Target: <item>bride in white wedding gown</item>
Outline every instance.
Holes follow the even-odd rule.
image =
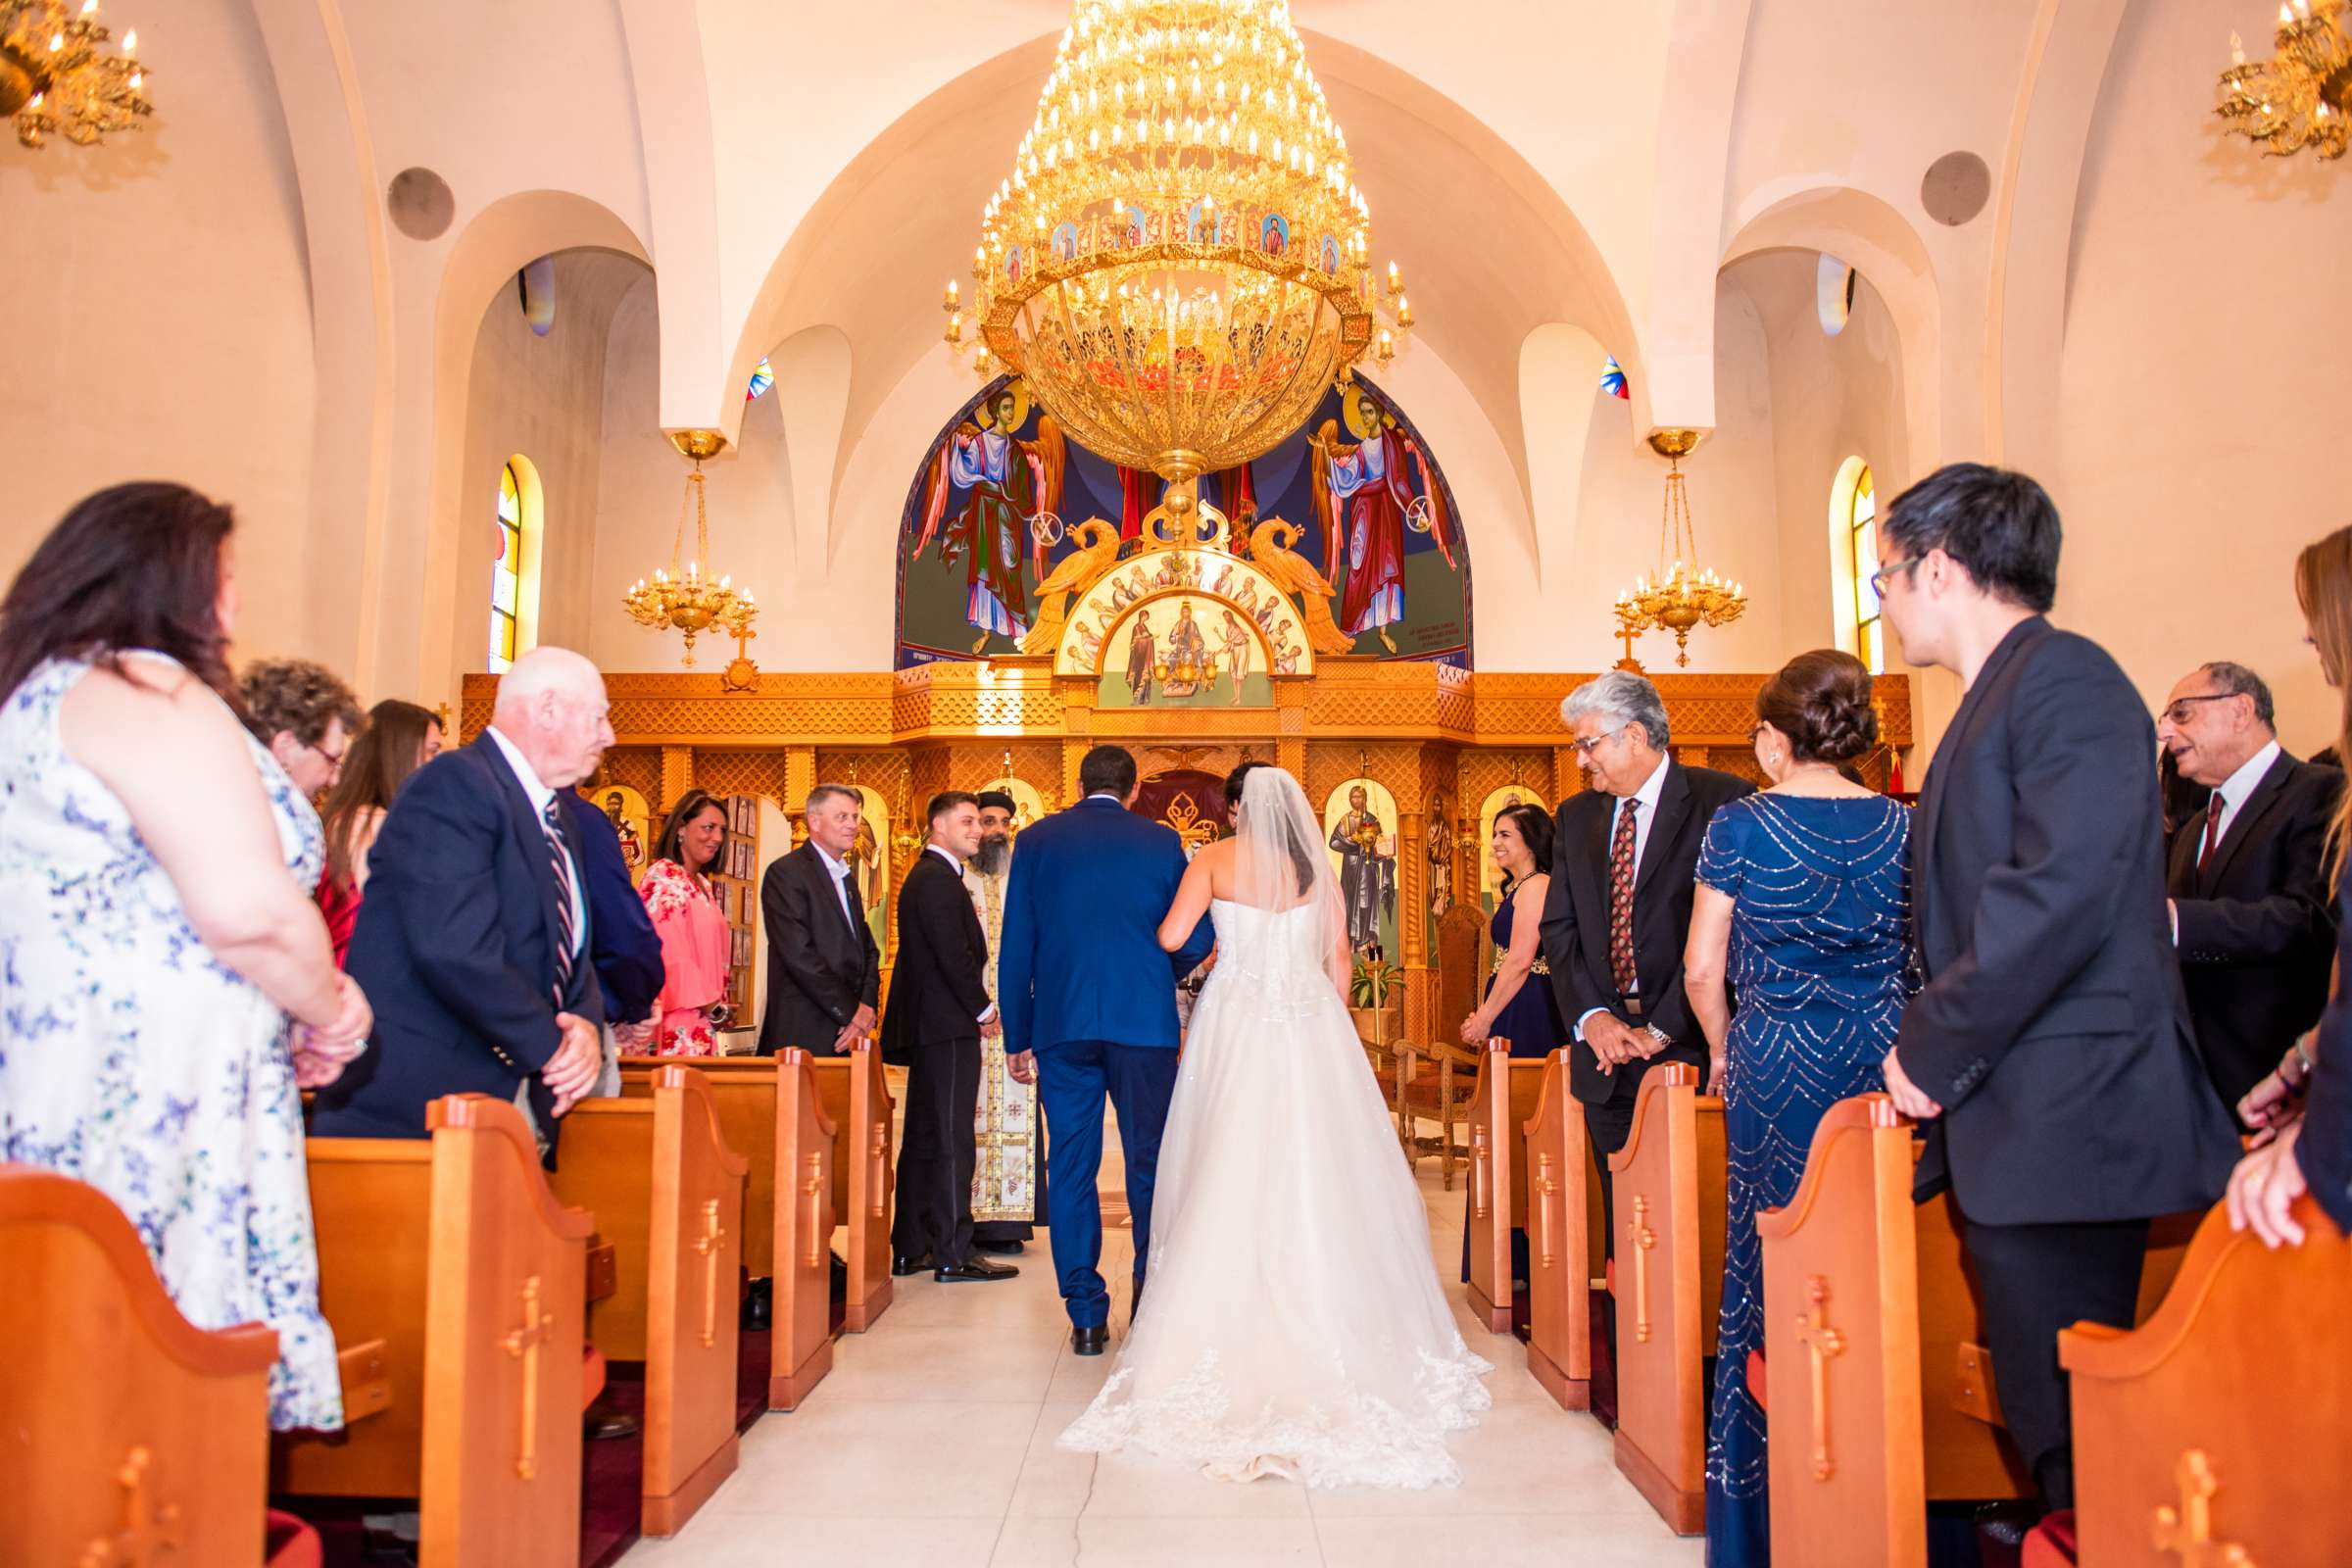
[[[1246,763],[1226,786],[1240,785],[1236,835],[1199,852],[1161,930],[1162,947],[1178,947],[1206,905],[1215,922],[1217,958],[1191,1018],[1160,1155],[1146,1293],[1111,1378],[1059,1443],[1078,1451],[1139,1450],[1238,1481],[1279,1474],[1315,1487],[1457,1485],[1461,1475],[1444,1434],[1472,1425],[1492,1401],[1480,1379],[1493,1368],[1467,1348],[1438,1283],[1422,1195],[1407,1166],[1344,1001],[1347,958],[1340,900],[1321,832],[1297,780],[1271,764]]]

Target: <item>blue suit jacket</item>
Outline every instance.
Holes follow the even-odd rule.
[[[642,1022],[651,1012],[664,984],[665,970],[661,940],[631,880],[617,832],[606,814],[572,789],[558,794],[581,871],[583,892],[590,915],[592,956],[610,1022],[628,1024]]]
[[[998,995],[1007,1051],[1017,1053],[1080,1040],[1173,1049],[1179,1042],[1174,984],[1205,957],[1214,936],[1205,915],[1174,956],[1158,948],[1157,929],[1168,910],[1187,865],[1178,834],[1106,799],[1088,799],[1041,821],[1020,835],[1009,872],[998,962]]]
[[[425,1107],[444,1094],[477,1092],[507,1100],[545,1066],[561,1045],[555,991],[561,911],[544,831],[519,781],[487,734],[466,748],[446,752],[412,776],[391,807],[370,854],[370,874],[345,966],[374,1007],[374,1028],[368,1050],[318,1095],[311,1132],[318,1137],[426,1137]],[[563,1008],[601,1023],[601,996],[593,962],[577,962],[564,989]],[[593,954],[597,930],[592,906],[582,952]]]

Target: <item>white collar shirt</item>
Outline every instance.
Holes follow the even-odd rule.
[[[828,880],[832,885],[845,916],[855,925],[856,917],[850,906],[848,887],[846,880],[850,869],[846,862],[838,858],[811,837],[808,843],[825,867]]]
[[[1646,850],[1669,762],[1662,755],[1649,776],[1631,797],[1620,798],[1612,810],[1609,842],[1613,844],[1620,814],[1628,798],[1636,803],[1634,864],[1638,873]]]
[[[2218,787],[2209,806],[2211,824],[2208,829],[2211,841],[2218,845],[2233,826],[2240,811],[2281,753],[2280,745],[2274,739],[2267,744]]]
[[[544,822],[550,806],[556,799],[557,791],[544,783],[516,746],[493,725],[485,730],[526,792],[535,816]],[[578,856],[568,846],[568,833],[566,829],[566,856],[570,870],[569,882],[575,956],[588,930]]]

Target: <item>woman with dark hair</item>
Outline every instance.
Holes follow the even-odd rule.
[[[730,927],[711,877],[728,839],[726,804],[707,791],[689,790],[668,814],[638,891],[662,943],[665,978],[650,1042],[632,1032],[631,1045],[663,1055],[708,1055],[715,1053],[713,1009],[724,1001],[729,967]]]
[[[1495,816],[1490,850],[1505,877],[1489,929],[1494,956],[1482,1004],[1461,1022],[1459,1034],[1464,1046],[1479,1047],[1496,1035],[1508,1042],[1512,1057],[1544,1057],[1560,1049],[1571,1038],[1561,1016],[1540,942],[1539,924],[1548,889],[1555,827],[1551,815],[1538,805],[1507,806]],[[1514,1280],[1527,1277],[1525,1229],[1513,1228]],[[1469,1280],[1469,1236],[1465,1223],[1461,1279]]]
[[[315,895],[327,923],[337,965],[343,964],[368,876],[368,856],[391,803],[408,777],[441,752],[444,732],[435,712],[400,699],[385,699],[369,710],[365,727],[344,758],[340,775],[327,794],[321,814],[326,844],[326,867]]]
[[[1817,1122],[1835,1102],[1884,1087],[1881,1064],[1892,1045],[1903,1008],[1910,927],[1907,888],[1909,808],[1840,777],[1839,766],[1867,754],[1878,736],[1869,669],[1850,653],[1822,649],[1790,660],[1757,694],[1752,742],[1768,789],[1717,808],[1703,841],[1684,967],[1685,993],[1712,1053],[1711,1073],[1725,1105],[1727,1235],[1718,1357],[1706,1467],[1708,1560],[1712,1568],[1768,1563],[1766,1418],[1740,1372],[1763,1343],[1761,1255],[1755,1214],[1793,1200]],[[1740,1009],[1733,1015],[1726,984],[1737,987]]]
[[[179,1311],[202,1329],[265,1320],[279,1338],[269,1389],[273,1428],[339,1428],[343,1422],[335,1343],[320,1310],[298,1090],[331,1081],[364,1046],[372,1022],[366,997],[334,965],[325,927],[310,898],[323,856],[318,816],[267,749],[244,730],[223,654],[237,612],[228,510],[179,485],[141,482],[99,492],[74,507],[37,547],[0,605],[0,1015],[9,1021],[0,1061],[0,1159],[51,1169],[99,1188],[127,1214]]]

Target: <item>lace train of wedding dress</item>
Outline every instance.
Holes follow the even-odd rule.
[[[1282,1474],[1313,1487],[1456,1485],[1461,1477],[1444,1435],[1472,1425],[1492,1401],[1480,1379],[1494,1368],[1467,1348],[1438,1283],[1425,1208],[1345,1006],[1310,950],[1317,922],[1306,906],[1277,912],[1220,900],[1211,905],[1220,955],[1193,1014],[1159,1160],[1146,1298],[1109,1382],[1058,1443],[1077,1451],[1139,1450],[1238,1481]]]

